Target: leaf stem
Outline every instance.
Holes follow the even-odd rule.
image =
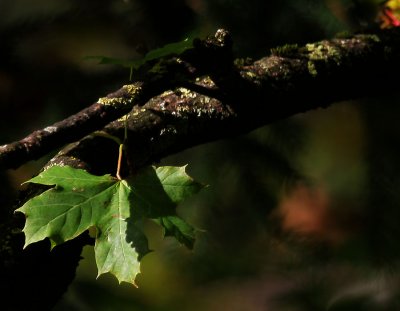
[[[121,176],[120,175],[121,165],[122,161],[122,157],[124,144],[120,144],[119,148],[119,152],[117,166],[116,176],[118,180],[122,180]]]
[[[124,125],[125,125],[124,130],[124,138],[122,142],[120,142],[119,147],[119,152],[117,166],[116,177],[119,179],[117,180],[122,180],[120,173],[122,164],[122,154],[123,156],[124,143],[126,142],[128,134],[128,116],[125,116]]]

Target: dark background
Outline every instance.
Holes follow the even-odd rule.
[[[395,91],[389,89],[379,97],[335,104],[330,107],[295,116],[237,138],[196,147],[163,160],[162,164],[182,165],[189,163],[188,169],[192,176],[210,186],[178,208],[179,214],[200,229],[194,251],[189,251],[172,239],[162,239],[160,229],[148,223],[147,230],[153,252],[142,260],[142,274],[137,278],[138,289],[126,284],[119,285],[111,275],[102,276],[97,280],[92,248],[86,247],[74,282],[55,310],[250,310],[400,310],[400,289],[398,263],[400,252],[399,241],[400,198],[399,187],[399,98]],[[129,81],[129,69],[110,65],[99,65],[84,58],[95,54],[124,59],[140,58],[145,52],[168,43],[195,36],[204,37],[223,27],[232,32],[236,56],[255,58],[268,55],[270,48],[287,43],[304,43],[331,37],[337,33],[367,27],[373,22],[378,1],[300,0],[261,1],[221,0],[154,1],[114,0],[81,1],[75,0],[0,0],[0,144],[11,142],[80,110]],[[21,183],[31,177],[50,158],[47,157],[6,173],[1,182],[1,192],[9,194],[16,191]]]

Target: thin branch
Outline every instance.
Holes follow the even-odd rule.
[[[73,142],[103,127],[110,122],[128,113],[135,104],[140,104],[142,98],[142,88],[140,83],[124,86],[118,91],[98,100],[98,102],[84,109],[78,113],[43,129],[35,131],[21,140],[7,145],[0,146],[0,166],[8,168],[16,168],[28,161],[36,159],[68,143]]]

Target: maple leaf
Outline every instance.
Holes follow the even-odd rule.
[[[199,191],[204,186],[192,180],[185,172],[185,167],[148,167],[135,176],[124,180],[119,180],[109,175],[99,176],[92,175],[85,171],[66,166],[52,166],[27,182],[54,186],[28,201],[16,211],[24,213],[26,217],[26,222],[23,230],[25,234],[25,246],[49,237],[53,247],[76,237],[91,227],[96,227],[95,256],[99,275],[110,272],[116,276],[119,282],[128,282],[134,284],[135,279],[140,270],[140,259],[149,252],[147,240],[139,225],[144,218],[165,218],[172,217],[180,219],[176,214],[175,208],[177,204],[189,196]],[[183,230],[169,230],[168,233],[176,236],[179,241],[183,241],[181,231],[188,232],[189,225],[185,226],[185,222],[177,220],[177,227]]]

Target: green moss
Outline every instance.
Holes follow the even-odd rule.
[[[234,60],[234,65],[238,67],[241,67],[251,65],[253,63],[253,59],[249,57],[245,58],[239,58]]]
[[[131,99],[129,99],[121,97],[115,97],[111,98],[107,97],[103,97],[98,99],[97,103],[104,105],[115,105],[128,104]]]
[[[130,116],[136,116],[140,115],[140,114],[145,112],[147,110],[144,108],[140,108],[139,110],[137,106],[136,109],[133,110],[130,114]]]
[[[334,46],[331,45],[327,42],[324,42],[320,43],[306,44],[306,48],[309,53],[309,58],[312,60],[327,60],[331,58],[335,59],[335,60],[340,58],[340,53],[338,49]]]
[[[161,97],[165,97],[170,95],[174,93],[173,92],[172,90],[166,90],[168,91],[164,91],[160,96]]]
[[[286,45],[274,48],[271,49],[271,54],[276,56],[285,57],[291,57],[295,56],[298,52],[299,48],[297,44],[286,44]]]
[[[124,85],[123,88],[131,97],[135,97],[136,96],[141,92],[142,88],[139,86],[135,84],[131,84],[127,85]]]
[[[118,119],[117,120],[117,121],[124,122],[128,121],[130,116],[130,114],[125,114],[127,115],[124,115]]]
[[[128,96],[126,97],[105,97],[99,98],[97,102],[100,104],[105,105],[131,105],[132,103],[135,99],[140,93],[142,89],[141,87],[135,84],[128,84],[130,85],[125,85],[122,87]]]
[[[307,44],[305,47],[309,60],[307,64],[309,72],[312,76],[316,76],[318,72],[317,71],[317,67],[318,63],[322,62],[328,65],[333,62],[336,65],[340,65],[342,56],[340,51],[338,47],[332,45],[327,41],[320,41],[322,42]]]
[[[180,95],[181,98],[192,98],[192,99],[197,97],[197,94],[192,91],[188,89],[183,87],[179,87],[176,91],[176,93]]]
[[[357,37],[363,40],[372,41],[377,43],[381,41],[379,37],[375,34],[360,34],[362,35],[358,35]]]
[[[257,75],[254,73],[250,71],[246,71],[245,74],[248,78],[254,79],[257,78]]]
[[[335,38],[340,39],[345,39],[350,38],[355,35],[354,34],[350,32],[345,30],[340,32],[335,35]]]
[[[308,61],[307,66],[308,66],[308,70],[311,75],[315,77],[315,75],[316,77],[318,73],[316,69],[315,65],[313,61]]]
[[[200,77],[196,78],[196,83],[199,83],[200,85],[204,85],[210,88],[216,87],[215,83],[214,82],[211,78],[211,77],[207,75],[207,76]]]

